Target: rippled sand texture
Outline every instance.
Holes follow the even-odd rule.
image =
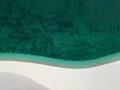
[[[119,7],[120,5],[120,1],[118,0],[103,0],[99,1],[93,0],[24,0],[0,0],[0,50],[1,54],[5,53],[26,54],[40,56],[49,57],[59,61],[93,61],[97,59],[99,59],[96,61],[102,60],[97,58],[99,58],[117,53],[120,51],[120,11]]]

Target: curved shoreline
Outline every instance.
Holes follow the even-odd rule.
[[[66,61],[68,60],[64,61],[66,60],[51,58],[42,56],[30,55],[26,54],[12,53],[0,53],[0,61],[14,61],[25,62],[34,63],[48,65],[57,67],[68,68],[76,69],[85,68],[90,68],[94,67],[99,66],[110,63],[117,61],[119,61],[120,59],[120,53],[117,53],[110,55],[105,56],[100,58],[87,60],[85,62],[84,60],[80,61],[69,61],[71,60]]]

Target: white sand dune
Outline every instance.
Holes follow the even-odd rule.
[[[50,90],[48,89],[43,86],[28,78],[21,75],[15,74],[14,73],[0,72],[0,90]]]

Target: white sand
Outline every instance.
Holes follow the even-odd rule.
[[[43,86],[28,78],[17,74],[11,73],[0,72],[0,90],[50,90],[48,89]]]
[[[42,85],[50,89],[51,90],[120,90],[120,61],[118,61],[103,65],[95,67],[90,68],[78,69],[72,69],[56,67],[39,64],[31,63],[20,62],[14,61],[1,61],[0,64],[0,72],[11,72],[19,74],[27,77],[30,78],[35,81],[41,85]]]

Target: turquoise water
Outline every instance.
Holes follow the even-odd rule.
[[[104,57],[109,55],[113,55],[119,52],[120,50],[120,9],[119,11],[120,1],[118,0],[102,0],[99,2],[95,0],[40,0],[0,0],[0,51],[1,55],[4,53],[11,53],[16,54],[31,55],[41,57],[52,58],[49,62],[56,61],[60,62],[67,61],[73,61],[77,62],[81,61],[88,62],[93,62],[97,59],[98,61],[102,60],[98,58]]]
[[[43,64],[53,66],[59,67],[70,68],[74,69],[75,67],[75,69],[79,68],[77,69],[82,68],[88,68],[102,65],[113,62],[118,61],[120,58],[120,53],[118,53],[110,55],[95,59],[85,60],[76,61],[70,60],[65,60],[52,58],[48,57],[40,56],[25,54],[16,53],[18,54],[10,53],[1,53],[0,56],[0,60],[5,61],[12,61],[27,62],[41,64]]]

